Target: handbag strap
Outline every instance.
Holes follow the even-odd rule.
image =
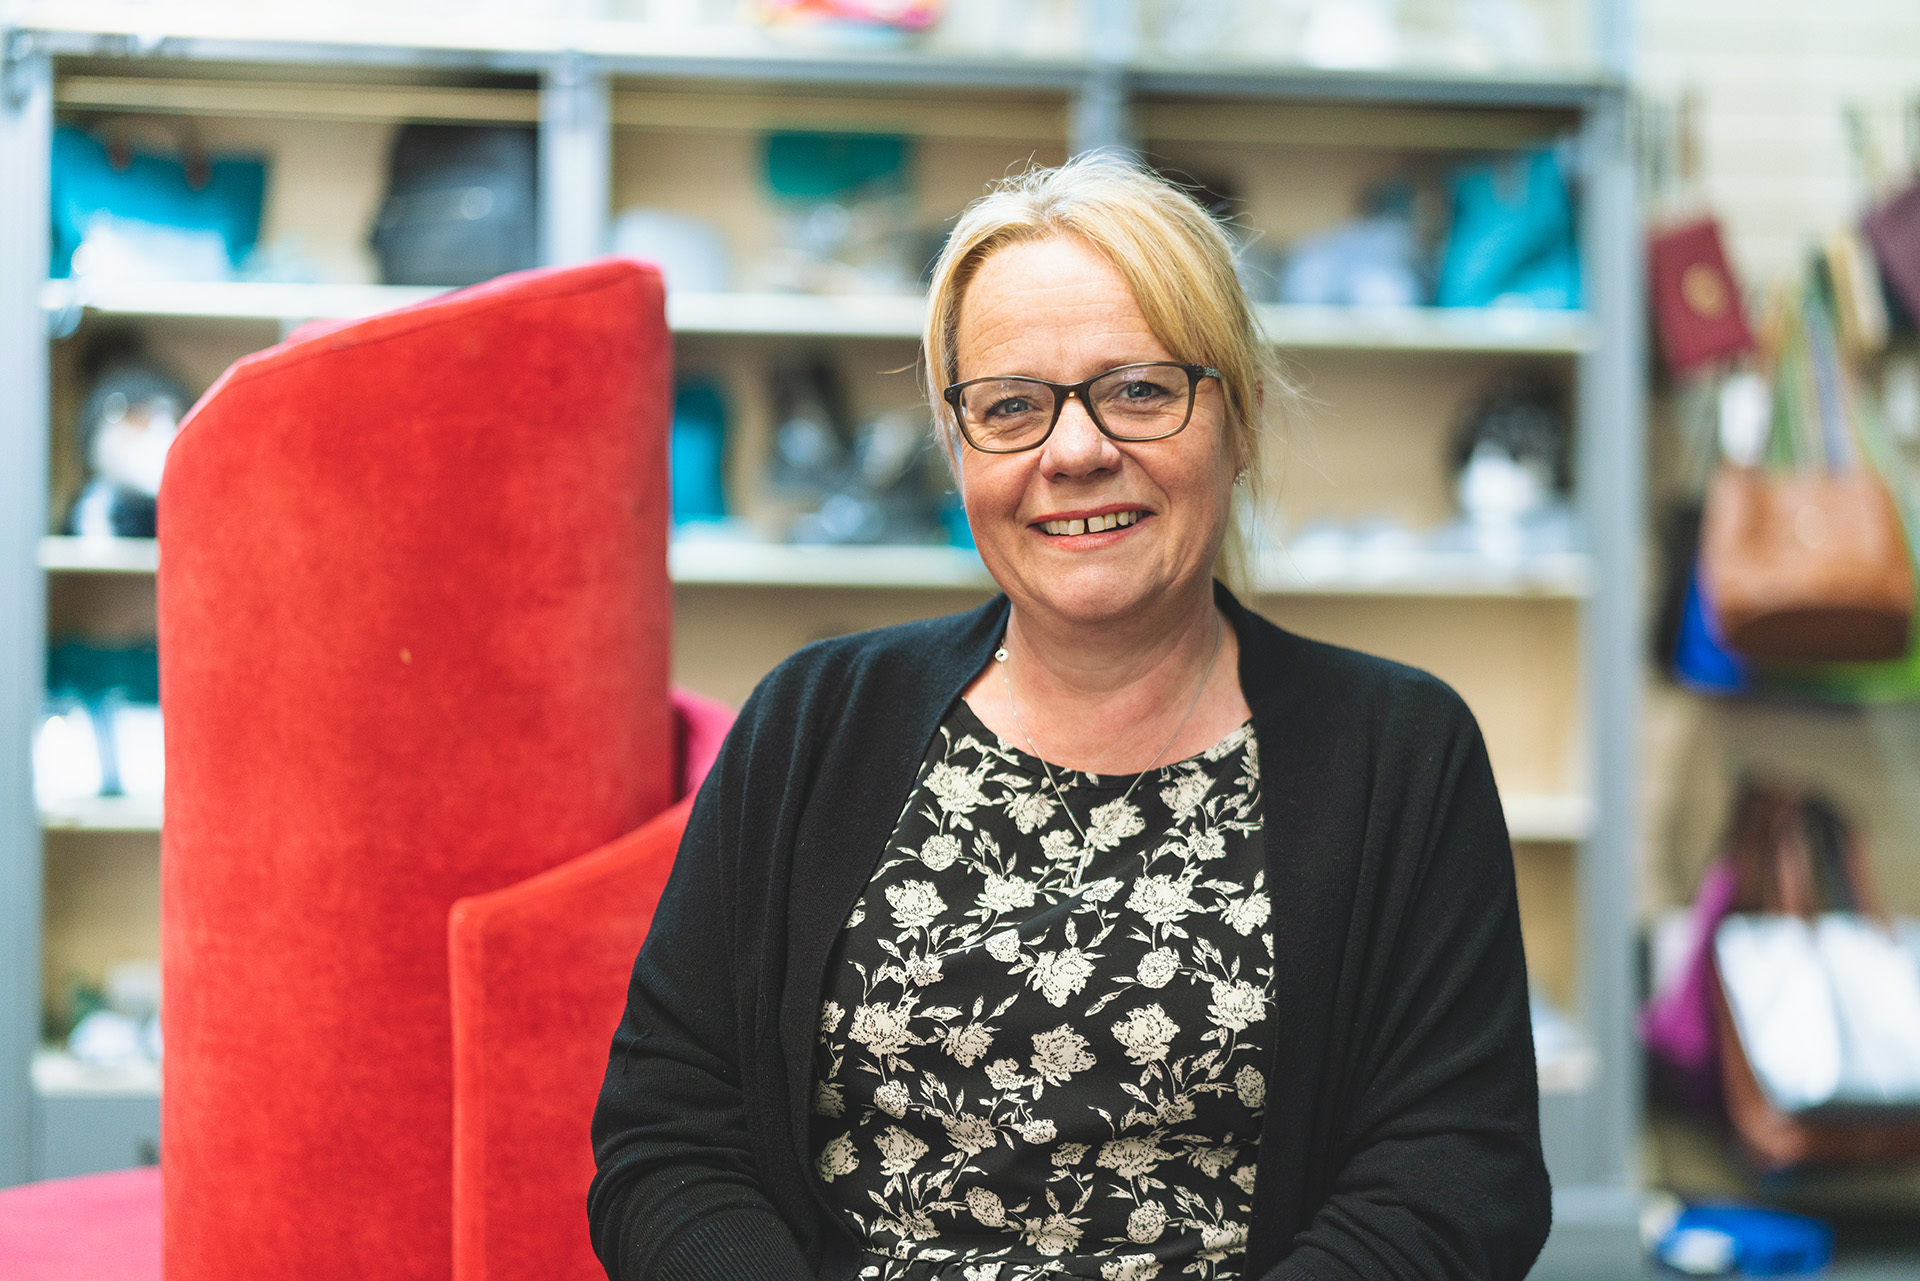
[[[106,147],[109,160],[115,169],[123,171],[130,165],[140,136],[160,135],[169,150],[178,156],[189,187],[195,191],[204,189],[211,180],[211,161],[196,121],[190,115],[106,115],[89,120],[88,127]]]

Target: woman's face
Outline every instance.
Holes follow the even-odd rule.
[[[1051,436],[1038,448],[1010,454],[987,454],[960,442],[960,489],[984,564],[1019,609],[1049,612],[1063,621],[1095,622],[1135,615],[1141,608],[1178,603],[1191,591],[1204,594],[1224,532],[1236,459],[1218,379],[1201,379],[1191,421],[1178,435],[1150,442],[1116,442],[1099,432],[1077,396],[1065,403]],[[1158,361],[1191,362],[1194,353],[1168,351],[1154,335],[1122,275],[1078,238],[1064,236],[1009,245],[983,262],[962,298],[957,338],[959,380],[1015,374],[1069,385],[1122,365]],[[1133,522],[1094,533],[1049,533],[1046,525],[1118,515]]]

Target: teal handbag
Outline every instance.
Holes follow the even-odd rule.
[[[189,148],[185,157],[115,148],[80,128],[60,127],[52,139],[50,275],[57,278],[75,275],[75,253],[82,253],[82,275],[88,265],[84,247],[112,241],[117,250],[108,274],[142,252],[160,260],[133,264],[138,275],[162,278],[228,275],[244,261],[258,238],[266,184],[266,162],[261,158],[238,156],[202,157]]]
[[[1544,309],[1578,309],[1581,305],[1582,289],[1572,204],[1561,161],[1555,150],[1543,149],[1459,169],[1452,181],[1452,222],[1439,271],[1436,302],[1448,307],[1527,306]]]

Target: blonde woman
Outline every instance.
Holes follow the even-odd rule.
[[[1022,1281],[1031,1278],[1521,1278],[1544,1240],[1549,1215],[1511,855],[1488,760],[1472,718],[1451,690],[1420,672],[1291,636],[1246,610],[1217,579],[1234,529],[1234,496],[1260,468],[1265,351],[1233,271],[1231,241],[1184,192],[1130,163],[1093,158],[1015,178],[964,213],[937,267],[925,343],[931,396],[982,558],[1004,594],[971,613],[810,645],[768,677],[749,701],[699,799],[634,977],[594,1123],[593,1238],[612,1279]]]

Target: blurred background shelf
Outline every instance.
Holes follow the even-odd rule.
[[[996,585],[973,550],[939,545],[852,546],[791,544],[694,538],[674,541],[669,552],[669,570],[673,581],[683,584],[817,587],[994,590]],[[1252,586],[1258,595],[1581,599],[1589,589],[1590,559],[1577,553],[1534,557],[1509,567],[1469,553],[1420,552],[1374,563],[1355,561],[1338,565],[1311,559],[1293,560],[1280,548],[1263,552]],[[156,540],[46,536],[39,541],[39,565],[48,572],[79,574],[153,574],[159,560]]]
[[[40,810],[40,826],[47,831],[110,832],[159,832],[162,825],[162,806],[157,797],[97,796],[63,802],[56,808]]]
[[[160,1063],[144,1060],[109,1066],[87,1063],[63,1051],[44,1049],[34,1055],[32,1075],[35,1090],[43,1098],[92,1098],[107,1097],[158,1098],[161,1092],[162,1072]]]
[[[155,572],[158,566],[158,542],[154,539],[57,536],[45,536],[40,539],[38,547],[38,563],[43,570],[60,573],[147,574]]]
[[[1514,308],[1449,308],[1427,307],[1353,308],[1266,304],[1256,308],[1261,325],[1275,346],[1301,349],[1576,354],[1590,348],[1593,330],[1585,313]],[[53,279],[41,292],[42,308],[53,315],[81,308],[104,315],[293,322],[315,319],[356,319],[424,301],[444,291],[430,288],[242,281],[188,282]],[[918,339],[923,325],[926,300],[918,295],[813,295],[793,293],[682,293],[668,296],[668,320],[675,332],[693,334]]]

